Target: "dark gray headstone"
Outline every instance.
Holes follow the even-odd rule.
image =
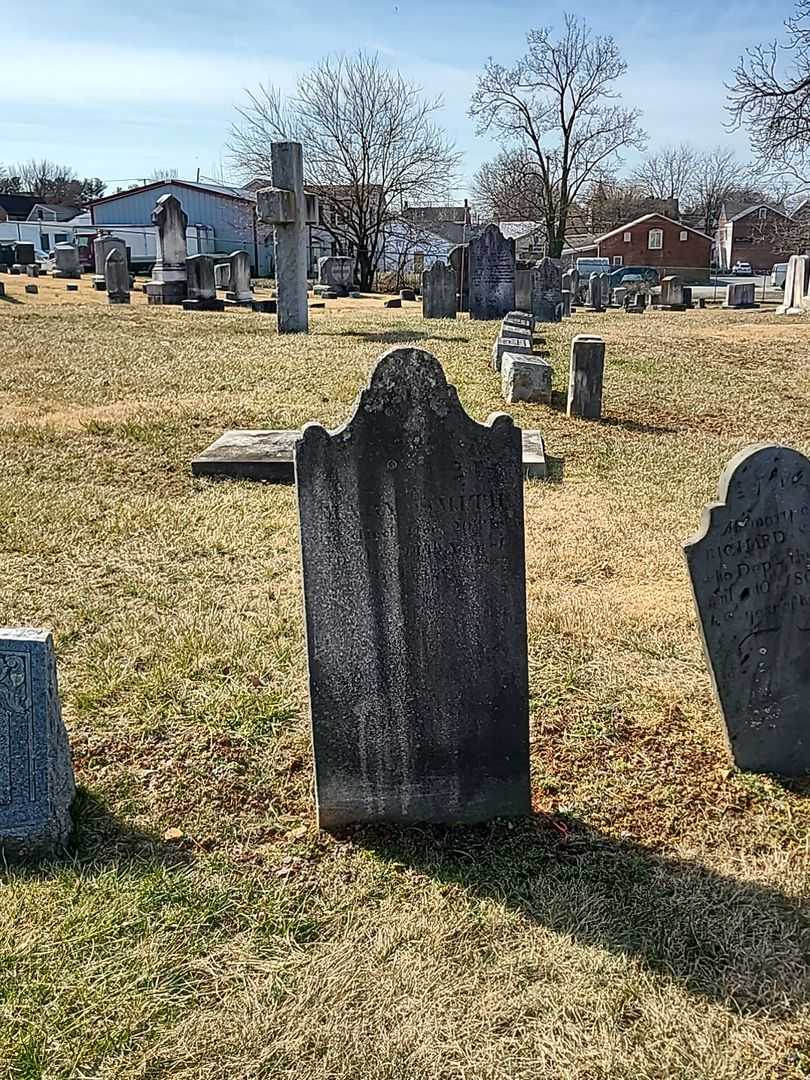
[[[335,433],[308,424],[295,450],[318,815],[319,824],[327,829],[362,821],[466,822],[529,812],[528,702],[521,436],[510,417],[496,414],[483,426],[467,416],[435,357],[421,350],[401,348],[388,352],[378,362],[349,422]]]
[[[532,308],[532,286],[534,266],[517,263],[515,274],[515,308],[520,311],[531,312]]]
[[[471,319],[500,319],[515,307],[515,240],[505,238],[496,224],[489,224],[479,236],[469,243],[469,310]]]
[[[567,416],[588,419],[596,419],[601,418],[605,351],[605,342],[601,337],[590,335],[576,335],[572,341],[569,374],[569,382],[567,404]]]
[[[782,445],[751,446],[733,457],[721,475],[717,502],[705,507],[699,532],[684,547],[706,656],[725,723],[731,755],[741,769],[794,777],[810,773],[810,514],[810,461],[803,455]]]
[[[563,302],[562,295],[562,276],[559,264],[550,258],[545,256],[536,266],[532,272],[531,291],[531,309],[538,322],[553,322],[560,321],[562,317]]]
[[[448,262],[456,272],[457,290],[458,288],[457,311],[469,311],[469,244],[459,244],[449,250],[448,257]]]
[[[14,246],[14,264],[28,265],[34,263],[35,259],[35,248],[33,243],[27,242],[16,242]]]
[[[437,260],[428,270],[424,271],[421,278],[423,299],[423,317],[427,319],[445,318],[452,319],[456,318],[457,298],[457,276],[453,267]]]
[[[66,733],[61,718],[53,643],[49,632],[31,629],[4,629],[0,633],[0,854],[16,856],[45,853],[65,844],[71,832],[70,808],[75,788]]]

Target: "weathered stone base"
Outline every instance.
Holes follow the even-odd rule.
[[[54,269],[52,275],[54,278],[67,279],[81,279],[81,273],[56,269]]]
[[[552,385],[553,367],[543,358],[533,358],[508,352],[503,355],[501,365],[503,398],[506,402],[511,403],[522,401],[549,404],[552,400]]]
[[[294,444],[301,435],[299,430],[260,430],[239,429],[228,431],[191,461],[192,474],[196,476],[224,479],[244,479],[280,483],[292,483],[294,479],[293,454]],[[528,478],[544,478],[547,474],[543,439],[539,431],[532,429],[522,429],[524,475]]]
[[[130,304],[130,294],[108,294],[108,304],[123,304],[127,305]]]
[[[215,298],[213,299],[187,299],[182,301],[182,309],[188,311],[209,311],[222,312],[225,308],[225,301]]]
[[[252,310],[256,313],[271,314],[277,314],[277,299],[267,299],[265,300],[254,300],[251,305]]]
[[[163,282],[149,281],[144,287],[149,305],[181,305],[187,296],[187,283],[183,281],[175,281]]]
[[[104,291],[106,288],[106,282],[104,277],[97,276],[93,278],[92,286],[95,291]]]

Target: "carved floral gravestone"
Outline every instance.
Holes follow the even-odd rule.
[[[489,224],[480,235],[469,243],[469,312],[472,319],[488,320],[500,319],[515,307],[515,240],[505,238],[496,224]]]
[[[741,769],[793,777],[810,773],[810,460],[796,451],[778,444],[749,447],[731,459],[720,478],[718,501],[705,508],[699,532],[684,545],[706,658],[712,675],[715,693],[724,718],[732,758]]]
[[[494,414],[484,426],[467,416],[435,357],[421,350],[401,348],[382,355],[346,426],[332,433],[313,423],[306,427],[295,449],[318,821],[326,829],[357,822],[467,822],[530,811],[525,573],[520,431],[505,414]]]
[[[61,716],[53,642],[49,631],[3,628],[0,632],[0,857],[48,854],[68,841],[72,827],[70,808],[75,791],[75,786],[67,737]]]

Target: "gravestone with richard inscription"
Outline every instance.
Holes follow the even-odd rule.
[[[72,828],[70,809],[75,787],[67,738],[61,717],[53,642],[50,632],[33,629],[5,629],[0,629],[0,854],[17,857],[46,854],[67,842]]]
[[[684,545],[705,653],[725,725],[732,759],[741,769],[793,777],[810,774],[810,460],[796,451],[778,444],[747,447],[731,459],[720,478],[718,500],[704,509],[699,532]]]
[[[515,240],[505,238],[496,224],[489,224],[479,236],[469,242],[469,310],[471,319],[488,320],[500,319],[515,307]]]
[[[509,416],[495,413],[484,426],[467,416],[436,358],[420,349],[399,348],[382,355],[346,426],[332,433],[317,424],[307,425],[295,449],[318,821],[321,827],[334,828],[357,822],[468,822],[529,812],[528,695],[521,434]]]

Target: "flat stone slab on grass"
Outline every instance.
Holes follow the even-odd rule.
[[[234,429],[226,432],[191,461],[192,474],[196,476],[232,479],[245,479],[281,483],[294,482],[293,446],[301,431],[295,430],[266,430]],[[543,439],[539,431],[525,428],[522,432],[524,475],[528,478],[544,478],[547,474]]]

